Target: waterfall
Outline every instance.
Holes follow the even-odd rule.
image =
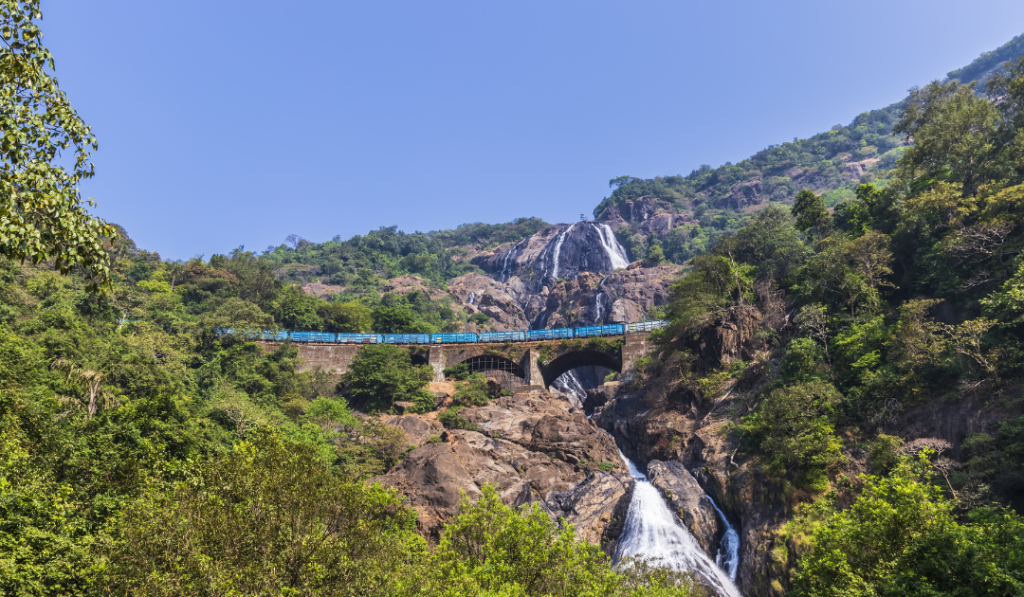
[[[557,237],[553,252],[552,268],[550,272],[550,277],[556,280],[558,279],[559,262],[560,256],[561,248],[566,236],[572,231],[576,224],[573,223]]]
[[[611,229],[607,224],[595,224],[594,224],[598,232],[603,246],[611,262],[613,271],[619,269],[625,269],[630,264],[623,248],[618,242]]]
[[[603,299],[603,294],[598,293],[595,300],[595,307],[596,311],[595,322],[594,320],[595,325],[601,325],[603,321],[603,307],[602,303]]]
[[[725,516],[711,497],[707,496],[718,516],[724,525],[726,529],[721,542],[721,546],[716,555],[716,562],[719,566],[723,567],[733,581],[735,581],[738,569],[740,540],[738,533]]]
[[[574,371],[570,370],[559,377],[556,381],[560,390],[575,397],[579,404],[572,405],[582,408],[588,394]]]
[[[468,295],[466,303],[469,305],[473,305],[477,297],[476,293],[472,291],[468,293]]]
[[[692,572],[709,585],[721,597],[742,597],[732,578],[704,553],[695,539],[673,513],[658,490],[649,482],[647,478],[620,450],[620,455],[626,464],[635,485],[624,528],[615,555],[616,562],[627,555],[661,559],[660,563],[681,571]]]
[[[513,245],[505,255],[501,272],[499,276],[501,277],[503,281],[507,282],[514,270],[509,270],[509,265],[510,259],[514,258],[519,249],[519,245],[524,241],[521,240]],[[515,261],[513,261],[511,265],[515,266]]]

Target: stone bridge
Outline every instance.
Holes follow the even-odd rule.
[[[621,336],[529,342],[425,345],[397,345],[409,351],[414,363],[427,364],[433,368],[435,381],[443,381],[445,368],[464,362],[474,372],[498,371],[519,379],[522,385],[534,390],[545,389],[561,375],[578,367],[596,365],[622,373],[631,371],[637,359],[649,355],[652,348],[647,333],[632,333]],[[298,371],[319,370],[339,375],[346,373],[357,352],[367,345],[305,344],[296,344],[301,362]],[[260,342],[268,349],[277,347],[280,343]]]

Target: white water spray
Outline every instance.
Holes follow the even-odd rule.
[[[707,496],[722,523],[723,523],[726,529],[722,539],[720,548],[716,556],[716,563],[727,572],[731,580],[735,581],[738,572],[740,539],[738,533],[725,516],[711,497]]]
[[[585,389],[573,369],[559,376],[555,383],[559,390],[565,394],[568,394],[575,398],[577,402],[574,406],[581,408],[587,397],[587,393]]]
[[[603,294],[598,293],[595,300],[595,307],[596,311],[595,322],[594,320],[595,325],[601,325],[603,322]]]
[[[618,242],[611,229],[607,224],[595,224],[602,244],[611,262],[613,271],[619,269],[624,269],[628,267],[629,263],[624,249]]]
[[[518,252],[519,246],[523,241],[516,242],[504,256],[502,270],[500,275],[503,280],[507,282],[513,272],[509,268],[510,259],[513,259]],[[512,261],[512,265],[515,266],[515,261]]]
[[[576,224],[574,222],[558,236],[553,252],[553,262],[550,277],[556,280],[558,279],[559,262],[561,250],[561,248],[566,236],[572,231]]]
[[[661,494],[620,450],[620,455],[626,463],[635,485],[623,532],[615,554],[615,561],[627,556],[636,556],[661,559],[660,563],[681,571],[690,571],[710,585],[721,597],[742,597],[732,578],[705,554],[695,539],[671,511]]]

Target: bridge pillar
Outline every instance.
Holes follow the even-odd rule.
[[[520,365],[524,373],[524,381],[526,386],[538,386],[543,389],[545,386],[543,377],[539,363],[539,353],[535,348],[531,348],[526,351],[521,361]]]
[[[431,345],[429,349],[428,362],[434,372],[434,382],[444,382],[444,370],[446,367],[446,358],[442,346]]]
[[[625,342],[621,349],[622,365],[622,375],[633,372],[635,365],[635,361],[643,357],[648,356],[653,352],[654,346],[649,340],[649,333],[631,333],[625,335]]]

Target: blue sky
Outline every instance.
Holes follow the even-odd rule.
[[[425,231],[475,221],[498,222],[535,215],[551,222],[576,220],[608,194],[608,179],[625,174],[644,177],[687,173],[699,165],[741,160],[768,145],[811,135],[902,98],[909,87],[926,83],[1024,32],[1024,2],[996,0],[733,1],[729,2],[562,0],[502,2],[187,0],[145,2],[122,0],[44,0],[43,33],[57,61],[57,77],[77,110],[98,135],[97,174],[82,190],[98,201],[98,215],[123,225],[139,245],[173,260],[225,252],[239,245],[260,251],[294,233],[314,241],[360,234],[383,225]]]

